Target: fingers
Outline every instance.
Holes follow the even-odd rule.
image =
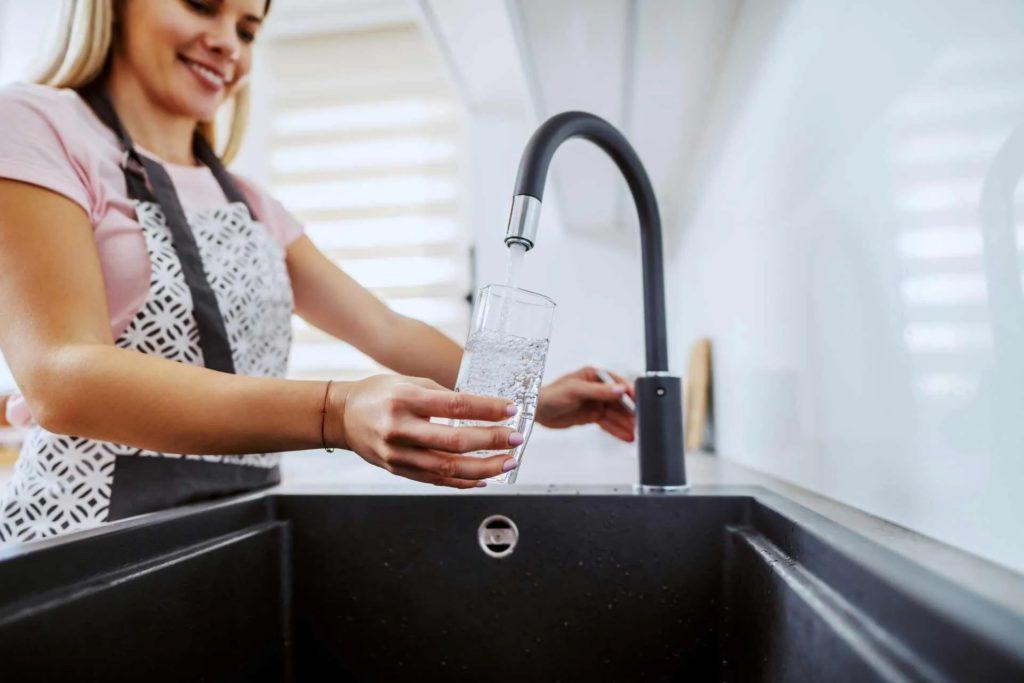
[[[628,442],[632,442],[635,437],[635,420],[630,416],[624,416],[617,413],[608,412],[598,424],[602,429],[615,437]]]
[[[607,412],[611,413],[615,413],[635,420],[635,413],[631,411],[620,402],[616,402],[611,404],[607,404]]]
[[[627,443],[631,443],[634,441],[634,437],[630,434],[623,431],[617,428],[601,422],[599,425],[601,429],[616,438]]]
[[[601,429],[614,437],[624,442],[631,443],[635,440],[635,436],[631,430],[626,430],[610,422],[604,421],[598,424]]]
[[[409,408],[423,417],[439,417],[466,420],[476,420],[496,422],[506,420],[516,413],[514,404],[503,398],[482,396],[445,390],[420,389],[408,400]]]
[[[442,478],[420,470],[395,466],[390,471],[397,476],[425,483],[461,489],[475,488],[479,486],[484,486],[487,484],[481,481],[452,478]]]
[[[415,472],[417,480],[442,485],[441,482],[454,479],[463,480],[478,480],[503,474],[503,463],[511,458],[507,453],[485,458],[472,456],[464,456],[424,449],[408,448],[396,448],[389,454],[385,468],[394,473],[399,469]]]
[[[450,391],[450,390],[433,380],[428,378],[416,377],[406,377],[405,379],[411,383],[424,388],[429,389],[446,391]]]
[[[622,387],[613,386],[605,384],[599,380],[593,381],[580,380],[574,383],[574,391],[579,397],[584,399],[610,403],[619,401],[621,397],[626,390]]]
[[[507,450],[523,443],[523,435],[507,427],[454,427],[417,420],[409,420],[402,432],[402,438],[412,445],[453,453],[463,453],[482,450]]]
[[[622,376],[606,368],[605,371],[616,383],[625,387],[626,393],[635,400],[635,392],[634,383],[628,380]],[[575,373],[580,377],[594,383],[600,382],[603,383],[596,368],[592,366],[585,366]]]
[[[608,373],[616,382],[626,387],[626,392],[631,398],[635,399],[635,390],[634,383],[626,379],[620,375],[609,370]]]

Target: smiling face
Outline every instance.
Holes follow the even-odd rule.
[[[177,115],[204,121],[213,119],[220,105],[230,98],[248,74],[251,66],[252,44],[259,30],[266,4],[265,0],[122,0],[119,6],[115,58],[119,69],[136,80],[148,97],[165,109]]]

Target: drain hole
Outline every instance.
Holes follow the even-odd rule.
[[[478,541],[482,549],[487,555],[497,558],[506,557],[512,553],[518,541],[518,530],[513,521],[502,515],[493,515],[483,520],[478,529]]]

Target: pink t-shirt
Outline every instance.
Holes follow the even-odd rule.
[[[83,207],[90,219],[104,279],[112,336],[118,339],[143,304],[149,289],[150,263],[143,234],[136,218],[119,163],[122,151],[116,135],[100,121],[75,91],[34,84],[13,84],[0,88],[0,176],[41,186],[61,194]],[[228,204],[227,200],[208,166],[193,167],[163,162],[140,147],[138,151],[161,162],[170,176],[185,212],[204,211]],[[277,201],[253,183],[233,173],[235,181],[259,220],[283,249],[302,234],[302,225]],[[26,426],[32,418],[19,396],[8,402],[7,415],[12,424]]]

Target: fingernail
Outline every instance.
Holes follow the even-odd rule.
[[[514,458],[510,458],[504,462],[502,469],[503,472],[507,472],[512,470],[516,468],[517,466],[516,460]]]
[[[624,387],[620,386],[615,386],[613,390],[616,394],[620,395],[624,393],[625,393],[626,389]]]
[[[524,438],[522,434],[518,432],[513,432],[508,436],[508,441],[509,445],[514,446],[520,445],[524,442]]]
[[[483,487],[487,486],[487,483],[483,481],[477,481],[475,485],[475,487]]]
[[[505,413],[509,416],[515,416],[518,411],[518,407],[514,404],[510,404],[506,406]]]

